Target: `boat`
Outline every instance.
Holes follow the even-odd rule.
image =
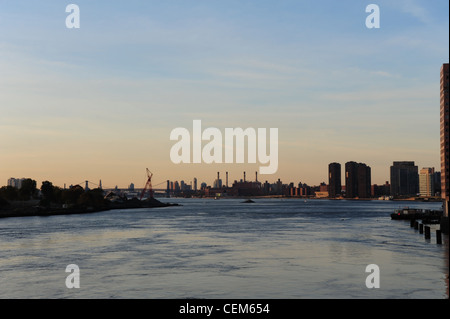
[[[391,219],[396,220],[408,220],[415,219],[413,220],[419,219],[426,223],[439,223],[440,219],[443,214],[443,210],[431,210],[419,209],[406,207],[402,209],[396,209],[391,215]]]

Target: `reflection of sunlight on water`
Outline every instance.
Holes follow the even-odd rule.
[[[291,200],[259,202],[251,206],[235,201],[179,200],[184,206],[169,209],[127,212],[103,213],[84,216],[8,220],[0,225],[5,232],[0,232],[0,254],[7,257],[0,259],[0,272],[5,279],[1,279],[0,297],[20,298],[29,296],[99,298],[343,298],[441,298],[446,288],[440,265],[448,264],[448,250],[445,263],[441,257],[443,248],[426,241],[405,223],[391,221],[388,214],[394,207],[389,203],[374,203],[311,201],[307,203]],[[82,275],[82,289],[74,294],[60,286],[65,277],[64,268],[69,262],[79,264]],[[365,266],[373,263],[380,265],[382,289],[369,291],[365,286]],[[27,291],[21,288],[27,280]]]
[[[31,243],[35,248],[39,247],[43,249],[52,247],[53,246],[57,246],[62,247],[68,245],[77,245],[79,246],[86,245],[90,247],[99,246],[110,245],[112,241],[116,240],[120,241],[126,238],[130,239],[135,238],[142,238],[148,236],[148,230],[133,229],[129,230],[124,229],[122,230],[114,230],[94,232],[87,232],[67,234],[63,232],[56,233],[52,237],[42,241],[36,241]]]

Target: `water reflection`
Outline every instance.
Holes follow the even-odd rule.
[[[398,204],[374,202],[331,201],[261,200],[250,206],[233,200],[218,201],[179,199],[183,206],[151,210],[104,212],[90,215],[16,219],[12,218],[0,220],[0,263],[0,298],[187,298],[439,298],[448,296],[448,271],[443,269],[444,263],[448,267],[448,237],[444,236],[443,246],[428,242],[406,223],[390,220],[389,214]],[[71,263],[79,264],[82,275],[82,289],[70,293],[64,286],[65,266]],[[382,289],[370,290],[365,287],[365,267],[372,263],[380,265],[382,277]],[[444,270],[447,277],[443,280]]]

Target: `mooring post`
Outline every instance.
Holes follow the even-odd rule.
[[[423,234],[423,231],[424,227],[423,223],[420,223],[419,226],[419,233],[422,234]]]
[[[416,229],[417,231],[418,227],[418,221],[415,221],[414,224],[414,229]]]
[[[436,231],[436,243],[438,244],[442,244],[442,240],[441,231],[442,230],[438,229]]]
[[[430,228],[429,226],[425,226],[425,239],[430,239]]]
[[[416,220],[412,219],[410,221],[410,226],[411,228],[414,227],[415,221]]]

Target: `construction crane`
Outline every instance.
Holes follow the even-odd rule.
[[[153,191],[151,181],[153,174],[149,171],[148,167],[146,170],[147,172],[147,176],[148,178],[144,188],[142,191],[140,198],[141,201],[143,197],[145,193],[148,187],[149,193],[149,198],[152,199],[153,199]]]

